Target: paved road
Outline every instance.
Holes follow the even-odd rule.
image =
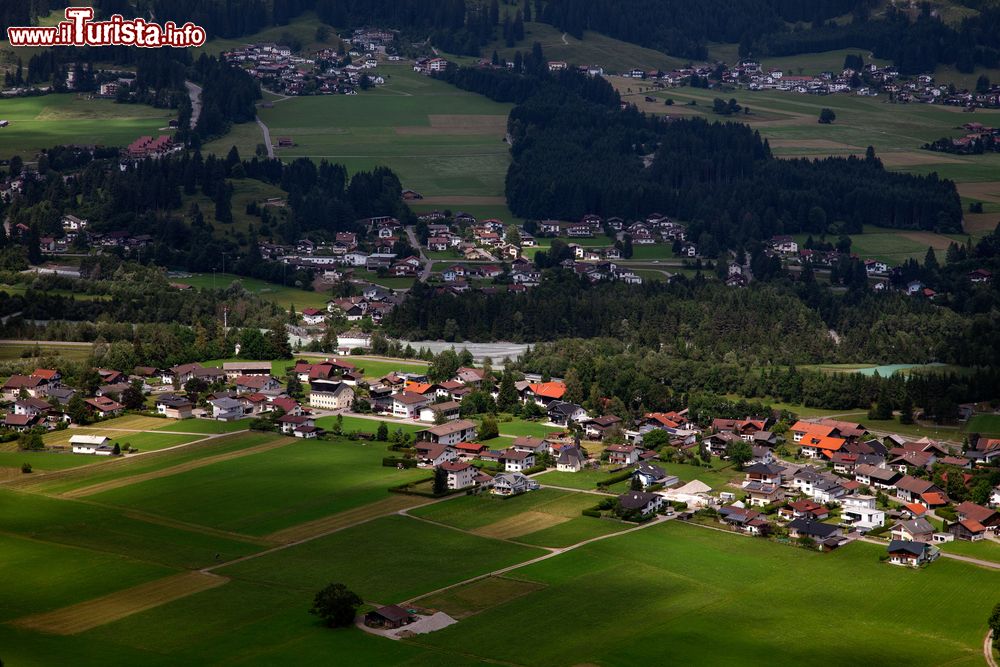
[[[268,158],[274,158],[274,149],[272,144],[268,127],[263,122],[259,117],[255,117],[256,122],[260,128],[263,135],[263,142],[267,151]]]
[[[407,226],[405,229],[410,245],[414,248],[418,250],[420,259],[423,267],[418,279],[421,282],[426,282],[431,275],[433,263],[425,254],[422,245],[419,243],[413,226]]]
[[[202,88],[193,82],[185,81],[185,86],[188,92],[191,101],[192,111],[191,113],[190,128],[194,129],[200,116],[201,110],[201,100]]]

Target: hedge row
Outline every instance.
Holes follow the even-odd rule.
[[[398,457],[384,457],[381,464],[385,467],[397,467],[401,465],[405,468],[412,468],[417,467],[417,462],[415,459],[411,459]]]

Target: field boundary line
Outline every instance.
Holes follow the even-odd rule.
[[[339,512],[317,519],[298,524],[266,534],[263,538],[269,544],[279,544],[292,543],[315,534],[328,534],[332,531],[340,528],[341,524],[346,527],[352,526],[368,520],[404,513],[410,509],[428,504],[429,499],[401,494],[391,494],[387,498]],[[376,513],[369,516],[372,511]]]
[[[51,611],[27,616],[7,622],[13,626],[29,630],[61,635],[74,635],[127,617],[146,610],[223,585],[229,581],[227,577],[196,571],[189,571],[164,577],[103,596]]]
[[[495,540],[520,546],[536,548],[551,551],[555,550],[555,547],[551,547],[529,544],[517,541],[511,538],[496,537],[481,534],[469,529],[464,529],[427,518],[413,515],[408,513],[408,510],[397,512],[402,516],[436,526],[449,529],[458,532],[477,537]]]
[[[293,440],[283,437],[244,449],[206,457],[183,463],[163,469],[126,477],[109,480],[88,486],[70,490],[60,494],[60,497],[75,499],[159,478],[171,476],[224,461],[264,452],[292,444]]]

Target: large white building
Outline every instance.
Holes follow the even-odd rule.
[[[310,384],[309,406],[313,407],[332,410],[342,410],[350,408],[355,398],[355,390],[350,386],[341,382],[331,382],[314,380]]]

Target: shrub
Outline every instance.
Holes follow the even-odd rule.
[[[599,518],[602,516],[600,511],[593,509],[587,509],[582,510],[581,515],[589,517]]]
[[[384,457],[381,464],[385,467],[397,467],[401,465],[405,468],[413,468],[417,466],[417,460],[398,457]]]
[[[30,463],[25,462],[21,466],[21,472],[24,474],[28,474],[32,473],[32,467]]]

